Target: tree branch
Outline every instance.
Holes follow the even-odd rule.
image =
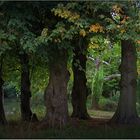
[[[93,62],[95,62],[95,59],[90,56],[86,57]],[[110,65],[108,62],[104,61],[103,62],[102,60],[103,64]]]
[[[121,76],[121,74],[113,74],[111,75],[110,75],[104,78],[104,81],[108,81]]]

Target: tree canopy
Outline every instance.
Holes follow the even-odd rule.
[[[6,84],[12,85],[16,90],[17,94],[20,99],[20,109],[22,121],[33,122],[38,120],[37,116],[32,110],[31,97],[38,93],[44,92],[44,96],[38,95],[43,99],[46,110],[43,122],[47,123],[48,127],[56,127],[61,128],[67,125],[70,119],[69,114],[69,102],[72,106],[71,117],[85,120],[92,119],[88,109],[87,100],[90,100],[90,109],[100,109],[100,101],[112,97],[117,98],[118,106],[113,104],[117,108],[114,115],[110,121],[110,123],[132,124],[139,124],[140,120],[137,112],[137,100],[136,89],[138,88],[137,83],[139,79],[139,61],[137,57],[139,58],[140,36],[140,0],[128,0],[124,1],[114,0],[105,0],[103,1],[22,1],[4,1],[0,3],[0,111],[1,109],[0,124],[7,124],[3,104],[3,90]],[[117,94],[117,93],[119,93],[119,99]],[[70,92],[68,91],[70,87]]]

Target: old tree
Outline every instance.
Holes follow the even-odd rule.
[[[37,116],[32,112],[30,104],[31,95],[31,75],[33,64],[36,64],[36,69],[42,67],[46,73],[49,71],[49,78],[48,85],[46,85],[44,96],[44,100],[46,109],[46,114],[43,120],[51,127],[64,127],[69,121],[68,103],[67,94],[67,88],[70,77],[73,73],[73,85],[71,93],[71,102],[73,109],[71,117],[82,119],[91,119],[87,110],[87,98],[90,93],[87,86],[87,79],[86,75],[87,65],[88,47],[91,39],[98,35],[102,36],[102,38],[109,38],[111,43],[119,42],[121,47],[121,64],[119,68],[121,74],[120,87],[120,97],[117,109],[113,117],[110,121],[112,123],[139,123],[139,118],[136,109],[136,96],[137,74],[137,56],[136,47],[138,44],[140,29],[140,15],[139,6],[136,1],[125,1],[119,2],[115,1],[109,2],[88,1],[72,2],[48,2],[26,2],[22,3],[18,2],[13,3],[7,2],[1,3],[0,19],[0,112],[0,123],[3,124],[7,123],[3,106],[3,90],[4,78],[6,78],[2,75],[8,71],[3,71],[3,65],[9,62],[17,68],[18,66],[20,73],[20,101],[21,119],[24,121],[38,121]],[[72,73],[69,73],[68,66],[71,62]],[[11,69],[12,65],[6,66],[4,65],[7,69]],[[13,60],[15,61],[16,65],[14,65]]]

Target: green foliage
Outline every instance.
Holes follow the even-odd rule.
[[[98,103],[101,97],[103,88],[104,77],[103,66],[100,66],[99,69],[96,69],[93,77],[92,84],[91,93],[92,91],[92,100],[94,98],[97,103]]]
[[[102,97],[101,99],[100,97],[99,104],[100,108],[103,110],[112,111],[116,110],[117,106],[117,102],[113,101],[113,100]]]
[[[86,38],[89,44],[88,47],[89,52],[88,57],[95,59],[87,63],[87,78],[88,80],[87,85],[91,88],[92,96],[93,94],[99,103],[102,109],[115,110],[117,101],[118,103],[119,78],[114,79],[107,81],[103,81],[106,77],[112,74],[119,74],[118,67],[120,63],[120,40],[124,39],[126,40],[131,39],[134,41],[138,41],[140,32],[140,10],[135,5],[135,1],[115,1],[117,0],[109,1],[108,0],[102,2],[98,1],[58,2],[8,2],[3,2],[0,6],[1,9],[0,14],[0,58],[2,55],[4,60],[3,69],[3,80],[10,84],[4,87],[10,97],[20,92],[20,76],[21,70],[19,58],[19,54],[27,52],[29,58],[29,62],[31,77],[30,75],[31,83],[31,90],[33,94],[33,100],[32,105],[40,106],[38,105],[43,102],[43,93],[45,88],[48,83],[49,76],[48,65],[51,59],[58,60],[57,57],[58,50],[65,50],[69,56],[68,60],[71,64],[72,56],[72,48],[77,45],[73,45],[73,39],[80,37],[84,40]],[[98,57],[103,65],[97,71],[94,60]],[[72,89],[73,75],[71,75],[68,87],[68,94],[70,95]],[[102,97],[103,93],[108,94],[107,96]],[[38,114],[42,113],[44,108],[41,106],[42,110]],[[71,65],[69,64],[69,70],[71,70]],[[112,16],[112,12],[117,16]],[[36,110],[37,113],[39,106]],[[138,93],[138,99],[140,98]],[[78,65],[77,61],[76,65]]]
[[[36,35],[29,31],[31,30],[28,29],[28,25],[26,25],[27,23],[23,21],[18,17],[19,18],[15,17],[17,18],[11,18],[8,23],[7,27],[9,31],[8,36],[9,34],[9,38],[8,38],[11,44],[12,43],[17,44],[13,47],[15,47],[19,48],[19,53],[23,53],[21,52],[25,51],[29,53],[35,51],[35,41]]]
[[[4,96],[7,98],[17,98],[17,95],[16,90],[14,86],[10,84],[5,84],[3,88],[4,92]]]
[[[105,80],[107,77],[113,74],[119,74],[119,73],[120,57],[121,52],[120,51],[120,44],[119,42],[115,43],[111,43],[111,42],[107,37],[106,39],[102,38],[102,36],[98,35],[100,36],[94,36],[96,37],[90,40],[92,43],[92,47],[89,47],[88,59],[87,66],[87,71],[88,87],[90,87],[92,93],[94,94],[95,91],[96,95],[96,99],[98,103],[99,101],[99,99],[105,97],[110,102],[112,99],[113,98],[117,97],[116,100],[113,101],[113,103],[117,104],[118,100],[118,97],[116,94],[119,90],[119,83],[120,77],[117,77],[109,80]],[[96,65],[96,61],[97,57],[100,62],[101,68],[102,69],[97,70]],[[97,73],[95,72],[99,72],[100,75],[101,73],[101,82],[97,77],[96,81],[94,75]],[[102,109],[108,109],[106,105],[106,103],[104,103],[100,105]],[[99,45],[97,46],[99,47],[95,47],[95,44]],[[112,109],[115,109],[115,107],[112,107]],[[102,72],[103,70],[103,74],[102,76]],[[95,84],[97,85],[94,85]]]

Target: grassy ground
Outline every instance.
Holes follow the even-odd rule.
[[[20,104],[18,101],[12,100],[6,100],[5,105],[6,115],[9,122],[10,123],[6,126],[1,126],[0,129],[0,138],[140,138],[140,132],[139,134],[140,126],[118,126],[120,125],[111,126],[106,123],[112,116],[113,112],[102,111],[98,110],[88,110],[89,114],[94,118],[90,120],[77,120],[71,119],[66,127],[60,130],[61,129],[48,129],[46,125],[39,122],[40,123],[21,123],[20,120],[20,113],[19,108]],[[36,113],[40,120],[42,119],[44,115],[45,109],[43,105],[32,105],[32,110]],[[69,105],[69,112],[73,111],[72,110],[71,105]]]
[[[12,120],[14,121],[18,119],[19,121],[20,117],[20,104],[19,100],[11,99],[6,99],[5,102],[4,106],[6,114],[8,120]],[[88,109],[88,113],[89,113],[91,117],[96,118],[100,118],[109,119],[113,116],[114,112],[104,111],[100,110],[96,110]],[[45,106],[42,104],[32,104],[32,111],[37,114],[38,118],[41,120],[44,115],[45,117]],[[67,104],[69,105],[69,113],[71,116],[72,111],[72,107],[71,104]]]
[[[140,132],[139,134],[140,126],[110,126],[104,123],[106,122],[102,120],[94,120],[94,119],[90,121],[79,121],[71,122],[69,125],[62,129],[48,129],[47,126],[43,125],[39,123],[30,124],[17,122],[10,122],[10,125],[8,125],[4,127],[0,127],[0,138],[140,138]]]

